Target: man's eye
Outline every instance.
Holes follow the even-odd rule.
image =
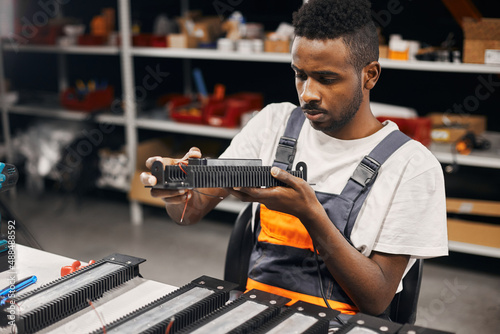
[[[319,80],[322,84],[326,84],[326,85],[335,83],[336,81],[336,79],[332,78],[320,78]]]
[[[307,78],[308,77],[304,74],[300,73],[296,73],[295,75],[295,79],[296,78],[300,80],[306,80]]]

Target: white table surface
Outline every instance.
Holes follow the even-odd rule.
[[[92,303],[97,310],[88,307],[38,332],[39,333],[88,333],[103,327],[96,313],[97,311],[105,323],[109,323],[175,290],[177,287],[137,277],[104,294],[104,296]],[[73,259],[20,245],[16,245],[16,261],[15,270],[8,270],[0,273],[0,289],[8,285],[11,276],[16,274],[18,279],[33,275],[37,276],[37,283],[23,290],[20,294],[33,290],[60,277],[60,267],[71,265],[75,260]],[[8,327],[0,328],[0,333],[12,333],[12,329]]]

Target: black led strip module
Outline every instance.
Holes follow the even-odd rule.
[[[313,334],[327,334],[329,329],[329,324],[331,320],[335,320],[335,317],[341,312],[331,309],[301,301],[298,301],[289,307],[279,315],[268,322],[253,333],[258,334],[269,334],[290,333]]]
[[[258,290],[252,289],[241,296],[237,299],[182,330],[178,333],[187,334],[185,333],[200,334],[251,333],[280,313],[283,306],[290,301],[290,299]]]
[[[151,168],[151,174],[157,178],[157,184],[152,188],[167,189],[208,188],[253,187],[264,187],[287,186],[273,177],[270,172],[272,166],[262,166],[262,161],[258,159],[189,159],[187,165],[168,165],[164,167],[161,161],[154,162]],[[307,165],[303,162],[299,162],[296,167],[296,170],[288,172],[292,175],[307,180]]]
[[[205,276],[201,276],[190,283],[150,303],[115,321],[92,333],[97,334],[104,333],[104,329],[109,334],[115,333],[124,334],[164,334],[173,318],[173,321],[168,333],[172,334],[200,319],[210,313],[223,306],[229,299],[230,291],[236,288],[237,284],[232,283]]]
[[[20,295],[15,298],[15,304],[6,305],[0,309],[0,326],[6,326],[11,311],[10,307],[15,307],[15,322],[18,333],[34,333],[86,307],[90,306],[88,300],[93,301],[101,297],[106,292],[121,285],[139,275],[138,265],[146,260],[120,254],[113,254],[105,258],[29,292]]]

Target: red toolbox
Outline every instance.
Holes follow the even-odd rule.
[[[86,111],[90,112],[99,110],[104,109],[109,109],[111,105],[114,98],[114,89],[109,86],[108,87],[85,93],[85,94],[80,93],[74,88],[70,88],[61,93],[60,102],[61,100],[61,105],[68,109],[82,111]]]
[[[243,113],[262,109],[263,99],[262,94],[256,93],[243,92],[231,95],[224,99],[217,99],[211,96],[203,106],[202,101],[193,100],[189,97],[175,94],[167,96],[168,104],[167,102],[170,118],[176,121],[197,124],[206,124],[215,126],[235,128],[240,126],[241,116]]]
[[[431,119],[427,117],[405,118],[380,116],[376,118],[381,122],[386,120],[390,120],[397,124],[400,130],[401,131],[413,139],[421,142],[425,146],[429,147],[431,143],[431,132],[432,128],[431,123]]]
[[[241,123],[241,117],[243,113],[262,109],[263,105],[263,97],[261,93],[243,92],[231,95],[222,101],[209,103],[206,107],[204,115],[206,123],[213,126],[230,127],[230,128],[239,127]]]

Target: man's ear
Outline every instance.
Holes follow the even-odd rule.
[[[363,70],[363,78],[364,86],[363,84],[364,89],[370,90],[374,88],[380,76],[381,71],[381,67],[379,62],[378,61],[374,61],[364,67]]]

